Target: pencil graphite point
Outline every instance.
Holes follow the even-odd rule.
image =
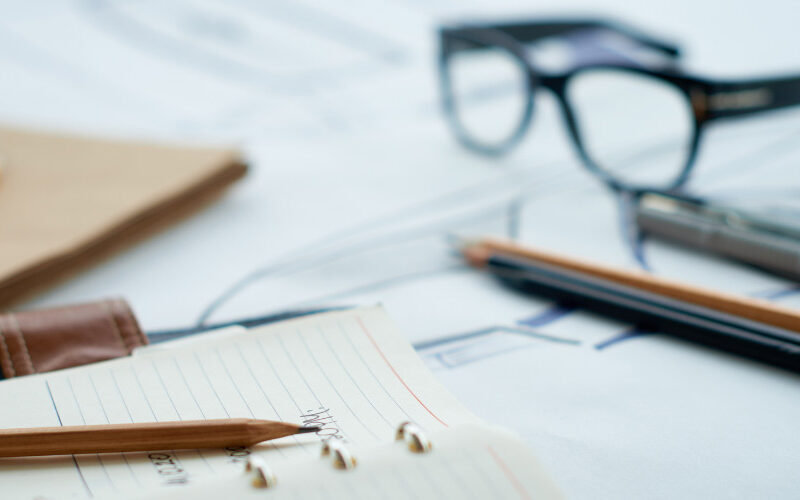
[[[459,251],[462,251],[464,248],[480,243],[481,240],[478,238],[466,236],[459,234],[455,232],[448,232],[445,234],[445,238],[448,244],[449,244]]]
[[[448,243],[450,243],[458,254],[462,257],[473,267],[484,267],[491,256],[491,251],[483,244],[483,240],[480,238],[462,236],[456,233],[451,232],[446,235]]]
[[[322,427],[300,427],[297,432],[298,434],[303,433],[310,433],[319,431]]]
[[[483,245],[479,243],[464,247],[461,251],[464,258],[472,267],[484,267],[491,256],[491,251]]]

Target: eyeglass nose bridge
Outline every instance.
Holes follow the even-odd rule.
[[[560,97],[564,95],[566,89],[567,79],[565,76],[557,75],[549,75],[540,73],[533,69],[532,72],[537,74],[537,78],[540,86],[554,93]]]

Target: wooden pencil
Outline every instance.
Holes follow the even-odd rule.
[[[14,457],[83,454],[161,450],[219,448],[234,446],[251,446],[258,443],[291,435],[317,431],[318,427],[304,427],[288,423],[242,418],[99,425],[72,426],[6,429],[0,430],[0,457]]]
[[[635,288],[751,320],[800,333],[800,312],[764,300],[740,296],[695,286],[667,279],[643,272],[610,267],[525,246],[506,240],[487,238],[462,242],[462,252],[467,261],[474,266],[483,267],[491,256],[495,254],[511,256],[551,265],[597,277]]]

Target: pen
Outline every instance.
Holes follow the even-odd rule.
[[[261,442],[301,433],[317,432],[318,427],[306,427],[280,422],[241,418],[98,425],[5,429],[0,430],[0,457],[15,457],[145,451],[168,449],[190,449],[221,448],[233,446],[250,446]]]
[[[636,223],[644,233],[715,253],[753,265],[770,272],[795,280],[800,280],[800,241],[798,237],[796,223],[793,227],[776,217],[767,222],[754,213],[691,199],[654,193],[647,193],[641,196],[636,206]]]
[[[505,283],[517,289],[576,304],[586,309],[617,319],[638,324],[646,328],[674,335],[687,340],[744,356],[800,373],[800,336],[797,332],[751,320],[742,317],[615,282],[585,273],[529,259],[495,253],[479,246],[468,246],[463,249],[466,258],[473,266],[485,268]]]

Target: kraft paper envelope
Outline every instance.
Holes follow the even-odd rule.
[[[139,239],[177,220],[215,198],[226,187],[244,175],[247,168],[237,152],[232,150],[139,143],[27,131],[0,127],[0,308],[20,301]]]

